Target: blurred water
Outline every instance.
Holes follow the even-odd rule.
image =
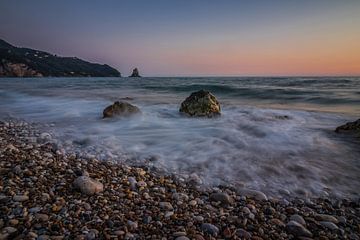
[[[311,195],[319,195],[328,193],[340,196],[359,196],[360,182],[360,153],[355,139],[332,133],[335,127],[351,120],[356,120],[360,113],[360,78],[143,78],[139,79],[121,78],[41,78],[39,79],[0,79],[0,117],[13,116],[36,122],[55,123],[54,134],[68,143],[75,141],[74,147],[94,153],[105,159],[110,157],[125,161],[130,158],[139,159],[157,159],[154,163],[173,173],[185,174],[194,172],[201,176],[206,183],[217,184],[228,182],[253,188],[275,195],[281,189],[287,189],[295,195],[306,192]],[[201,89],[209,90],[215,94],[222,105],[222,117],[214,119],[195,119],[182,116],[177,112],[181,101],[192,92]],[[101,119],[103,109],[114,101],[126,97],[134,98],[130,102],[140,107],[142,115],[127,119],[113,121]]]

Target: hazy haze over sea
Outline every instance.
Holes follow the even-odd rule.
[[[341,77],[303,78],[299,77],[289,78],[229,78],[217,77],[213,78],[42,78],[33,79],[9,78],[0,79],[0,120],[10,117],[21,118],[30,121],[56,124],[48,129],[66,144],[98,155],[102,159],[114,158],[124,162],[128,159],[154,159],[152,163],[174,173],[186,174],[195,173],[202,177],[206,183],[215,184],[226,182],[259,190],[276,195],[280,189],[287,189],[292,193],[300,195],[304,193],[317,196],[329,193],[341,196],[359,196],[360,182],[360,153],[356,139],[334,133],[335,126],[358,119],[360,115],[360,78]],[[222,116],[216,119],[188,118],[179,114],[178,110],[181,102],[192,92],[201,89],[210,90],[220,101],[222,109]],[[113,121],[102,119],[102,110],[114,101],[125,97],[133,98],[129,102],[138,106],[142,112],[141,116]]]

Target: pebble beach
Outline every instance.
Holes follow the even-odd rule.
[[[290,198],[274,198],[253,190],[237,189],[230,186],[222,186],[202,187],[195,175],[186,179],[171,175],[164,175],[146,166],[131,166],[113,161],[102,161],[95,159],[84,159],[70,152],[62,153],[53,143],[50,134],[41,132],[38,124],[11,119],[0,123],[0,239],[160,239],[195,240],[210,239],[360,239],[360,199],[339,199],[317,198],[312,199]]]

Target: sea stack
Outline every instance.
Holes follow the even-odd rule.
[[[128,77],[141,77],[137,68],[133,69],[132,74]]]
[[[218,101],[214,95],[209,92],[204,90],[199,90],[201,91],[194,92],[181,103],[180,112],[192,117],[210,117],[219,116],[221,111],[219,102]]]

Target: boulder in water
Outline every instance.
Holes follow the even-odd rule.
[[[128,77],[141,77],[137,68],[133,69],[132,74]]]
[[[190,116],[198,117],[202,117],[204,116],[208,117],[212,117],[220,115],[220,105],[215,96],[209,92],[204,90],[199,90],[201,91],[194,92],[187,98],[181,104],[181,106],[179,111],[186,114]]]
[[[360,119],[357,120],[353,122],[349,122],[336,128],[335,132],[340,133],[349,133],[356,134],[360,136]]]
[[[108,118],[117,116],[121,117],[125,117],[136,114],[140,113],[140,109],[137,107],[126,102],[122,102],[116,101],[115,103],[105,108],[103,112],[103,118]]]

